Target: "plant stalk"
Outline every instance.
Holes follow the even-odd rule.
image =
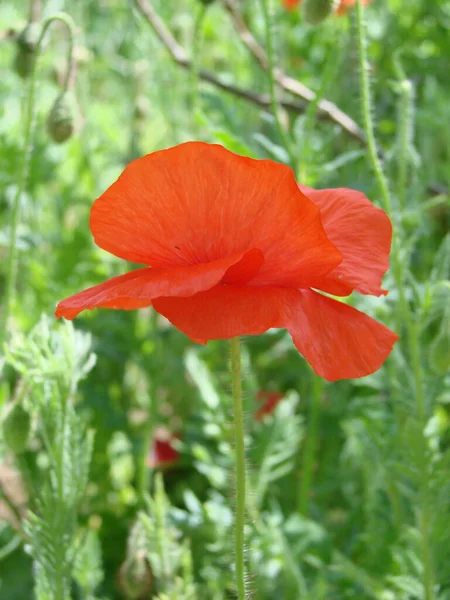
[[[238,600],[246,600],[245,545],[246,484],[245,463],[244,422],[242,395],[241,370],[241,361],[240,340],[238,336],[230,340],[231,354],[231,368],[234,421],[235,455],[236,499],[235,532],[235,560],[237,595]]]
[[[307,435],[305,443],[302,464],[298,502],[298,508],[300,513],[305,516],[308,516],[309,510],[309,500],[313,478],[313,472],[318,442],[319,428],[321,409],[323,382],[319,376],[312,375],[312,384],[310,409],[307,430]]]
[[[42,43],[49,28],[54,21],[59,21],[65,24],[69,32],[68,61],[68,67],[64,84],[68,87],[73,66],[73,42],[75,34],[75,26],[71,18],[62,12],[48,18],[43,24],[36,46],[30,76],[27,94],[25,101],[24,118],[25,123],[24,130],[24,140],[22,152],[20,158],[17,190],[12,204],[11,217],[9,251],[6,272],[6,286],[3,309],[3,318],[0,328],[0,350],[3,346],[7,330],[8,321],[16,285],[17,271],[17,231],[19,223],[20,203],[27,182],[32,152],[32,138],[35,116],[34,103],[36,76],[36,64],[41,51]]]
[[[382,167],[377,148],[371,109],[372,105],[369,75],[367,69],[367,46],[364,10],[361,0],[356,1],[356,17],[360,78],[360,86],[363,117],[370,161],[376,176],[381,195],[383,208],[394,223],[393,205],[387,180]],[[423,384],[422,366],[420,356],[420,344],[418,328],[414,322],[412,313],[407,299],[404,278],[402,259],[400,255],[398,236],[394,234],[392,244],[392,267],[394,279],[398,290],[400,303],[400,312],[398,316],[398,323],[400,327],[403,321],[407,331],[412,367],[414,376],[417,414],[421,428],[422,436],[427,419]],[[424,600],[435,600],[432,562],[430,550],[429,528],[430,518],[428,504],[425,497],[421,502],[420,518],[422,538],[423,582],[425,594]],[[421,496],[427,489],[428,483],[427,460],[421,465],[422,479],[422,485]]]

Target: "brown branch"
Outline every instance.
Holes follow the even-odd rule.
[[[191,62],[184,50],[179,44],[167,28],[165,24],[154,9],[150,2],[146,0],[134,0],[137,7],[140,12],[151,26],[161,41],[168,51],[172,59],[180,66],[187,69],[191,69]],[[259,94],[242,88],[232,84],[225,83],[213,74],[202,69],[199,73],[200,78],[227,92],[253,103],[263,108],[270,109],[270,97],[266,94]],[[305,102],[292,101],[284,99],[279,103],[286,109],[293,112],[300,113],[304,112],[306,104]],[[330,116],[323,111],[319,111],[319,118],[329,120]]]
[[[247,27],[240,13],[236,0],[223,0],[224,6],[231,18],[233,24],[241,40],[259,64],[264,70],[268,70],[268,58],[266,52],[259,44]],[[319,118],[333,122],[338,125],[360,143],[364,145],[366,144],[364,132],[351,117],[338,108],[335,104],[325,99],[320,99],[317,106]],[[284,90],[298,97],[307,102],[311,102],[315,100],[316,94],[306,86],[297,80],[288,76],[280,69],[276,69],[274,74],[276,82]]]
[[[40,21],[41,14],[42,4],[41,0],[30,0],[29,13],[29,22],[31,22],[36,23]]]
[[[152,28],[168,51],[175,63],[186,69],[191,69],[191,62],[184,50],[178,43],[154,9],[150,2],[146,0],[134,0],[136,7]],[[321,100],[318,104],[318,119],[334,122],[361,144],[366,146],[364,133],[354,121],[334,104],[326,100]],[[315,97],[315,93],[300,82],[283,74],[279,69],[276,76],[278,83],[287,91],[299,97],[302,101],[291,101],[281,98],[280,103],[285,109],[297,113],[305,112],[306,103],[313,101]],[[270,109],[271,102],[268,94],[258,94],[234,85],[223,82],[209,71],[200,70],[199,77],[226,92],[264,108]],[[234,21],[241,38],[261,65],[267,69],[267,58],[265,53],[246,26],[238,11],[233,10]],[[430,193],[434,195],[449,192],[443,186],[431,183],[427,188]],[[224,0],[226,8],[230,11],[234,0]]]

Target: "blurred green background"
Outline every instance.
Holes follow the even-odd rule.
[[[191,139],[217,142],[240,154],[286,162],[288,158],[269,110],[208,82],[199,82],[200,112],[191,111],[193,74],[174,63],[142,12],[142,6],[150,5],[188,57],[192,51],[201,0],[149,0],[142,2],[112,0],[42,1],[40,20],[63,10],[76,22],[76,99],[82,125],[64,145],[49,138],[45,123],[66,71],[66,31],[57,24],[52,27],[37,67],[36,118],[30,174],[22,201],[18,234],[19,270],[0,391],[0,408],[5,415],[12,401],[21,399],[33,422],[25,451],[13,454],[0,439],[0,600],[60,600],[34,583],[49,566],[37,551],[36,528],[24,526],[28,508],[46,519],[41,501],[53,469],[41,426],[52,410],[45,382],[71,374],[78,387],[70,396],[80,425],[96,431],[89,476],[73,510],[70,597],[79,600],[140,598],[220,600],[233,597],[231,522],[233,514],[231,424],[227,343],[196,346],[151,310],[87,312],[71,327],[51,321],[57,300],[130,269],[128,265],[95,247],[88,226],[90,205],[135,157]],[[442,600],[450,598],[449,455],[450,430],[449,345],[449,285],[450,89],[450,3],[438,0],[373,0],[366,12],[376,128],[395,201],[395,222],[407,291],[420,346],[426,410],[425,420],[416,416],[417,387],[405,330],[398,330],[398,292],[389,272],[385,279],[388,298],[354,297],[350,302],[398,331],[403,339],[380,371],[364,379],[327,384],[319,381],[293,347],[286,332],[276,330],[245,340],[244,373],[249,482],[248,558],[252,599]],[[354,10],[344,17],[331,16],[319,27],[308,26],[300,9],[289,11],[271,0],[277,63],[286,73],[335,104],[359,125],[361,120]],[[376,204],[381,200],[363,142],[298,98],[283,90],[279,96],[295,105],[282,114],[296,149],[300,181],[315,187],[350,187],[363,191]],[[17,188],[24,127],[23,106],[28,83],[17,71],[18,36],[28,21],[29,3],[22,0],[3,0],[0,6],[0,298],[4,293],[11,207]],[[225,84],[267,97],[267,76],[242,42],[222,1],[210,5],[201,26],[196,64]],[[244,24],[264,48],[263,20],[258,0],[243,0],[237,3]],[[399,197],[399,152],[404,134],[407,139],[405,203]],[[162,465],[156,454],[171,435],[175,435],[171,464]],[[258,410],[273,392],[280,403],[260,419]],[[89,359],[89,343],[97,358],[94,366]],[[146,489],[152,492],[150,506],[143,501]],[[405,104],[404,85],[412,91]]]

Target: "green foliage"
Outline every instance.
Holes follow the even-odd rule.
[[[17,337],[6,349],[6,359],[23,377],[31,392],[28,399],[29,409],[37,416],[39,433],[45,450],[48,463],[47,473],[41,475],[33,508],[24,524],[24,530],[29,539],[30,552],[34,560],[35,592],[37,600],[64,600],[70,597],[71,578],[80,543],[77,539],[77,518],[79,507],[86,490],[93,444],[93,434],[87,430],[86,424],[77,414],[72,400],[80,379],[86,376],[95,363],[95,356],[90,352],[90,336],[76,332],[71,324],[65,324],[57,328],[52,327],[47,318],[43,317],[27,338]],[[9,444],[11,450],[19,452]]]
[[[31,420],[29,412],[26,410],[19,403],[13,403],[2,423],[3,429],[3,439],[7,447],[11,452],[19,454],[24,451],[27,445],[30,433]]]
[[[134,157],[196,137],[253,157],[288,162],[289,156],[269,110],[201,80],[199,87],[200,111],[191,112],[190,74],[175,64],[134,1],[44,3],[42,18],[65,7],[77,25],[75,89],[85,126],[61,146],[50,142],[45,125],[65,75],[67,42],[64,28],[51,30],[37,69],[36,127],[29,175],[20,202],[17,285],[5,348],[1,350],[0,529],[0,600],[148,600],[223,600],[234,596],[231,399],[226,345],[220,341],[197,347],[149,308],[135,312],[95,311],[70,324],[56,324],[49,318],[58,300],[129,268],[94,245],[88,228],[90,206]],[[449,141],[448,8],[444,2],[373,0],[366,10],[373,117],[392,196],[394,228],[406,305],[413,319],[407,328],[399,291],[391,270],[385,278],[386,298],[352,297],[349,302],[395,329],[402,337],[384,368],[366,379],[318,385],[284,332],[274,331],[244,340],[243,368],[248,480],[247,555],[250,593],[257,599],[314,600],[448,600],[450,413],[449,345],[450,269]],[[280,116],[294,145],[298,178],[308,186],[358,188],[379,205],[381,198],[362,143],[328,118],[319,101],[333,102],[361,126],[354,17],[329,16],[317,27],[308,27],[302,10],[286,12],[278,0],[270,0],[277,65],[318,94],[302,113],[303,101],[278,88],[277,96],[290,103]],[[23,143],[22,105],[39,27],[28,28],[29,2],[8,0],[0,4],[0,259],[0,305],[6,285],[11,209],[17,190]],[[207,2],[197,67],[217,76],[224,85],[234,85],[267,98],[267,76],[242,45],[222,2]],[[151,5],[190,57],[199,0],[152,0]],[[148,468],[153,432],[162,426],[179,436],[175,443],[181,457],[170,468]],[[265,35],[258,1],[237,2],[244,23],[263,47]],[[255,419],[261,390],[284,394],[275,411],[260,421]],[[19,410],[19,427],[7,422]],[[417,342],[417,362],[407,329]],[[61,123],[72,125],[72,115],[65,112]],[[417,398],[423,396],[424,411],[419,415]]]

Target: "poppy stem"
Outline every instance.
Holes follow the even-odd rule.
[[[424,430],[427,420],[427,415],[424,391],[420,344],[418,325],[415,321],[406,295],[405,276],[404,264],[400,255],[400,247],[398,235],[394,235],[392,242],[392,269],[399,296],[399,326],[405,325],[408,337],[411,365],[414,377],[417,415],[420,431],[417,442],[427,448]],[[384,173],[377,146],[372,115],[372,101],[369,75],[368,70],[366,28],[364,16],[364,10],[361,0],[356,0],[356,21],[360,76],[360,86],[364,124],[370,161],[376,177],[381,195],[382,207],[395,224],[393,204],[387,178]],[[419,524],[422,540],[422,552],[424,600],[434,600],[435,596],[434,587],[434,574],[430,535],[430,525],[431,519],[429,505],[429,462],[426,451],[419,465],[421,474]]]
[[[298,508],[300,513],[307,517],[309,512],[309,500],[313,477],[313,472],[318,442],[322,399],[323,383],[320,377],[313,375],[312,379],[310,407],[308,419],[306,436],[301,467],[301,474],[298,501]]]
[[[239,336],[231,339],[230,343],[231,353],[231,365],[232,387],[234,421],[235,455],[236,499],[235,532],[235,560],[237,595],[238,600],[246,600],[245,548],[245,529],[246,495],[245,453],[244,430],[244,419],[242,397],[241,368],[241,360],[240,341]]]
[[[24,119],[25,123],[22,153],[20,157],[18,182],[15,196],[13,200],[11,215],[9,251],[6,274],[6,287],[3,308],[3,318],[0,328],[0,350],[2,349],[7,330],[8,321],[16,284],[17,272],[17,232],[19,221],[21,199],[26,186],[33,148],[32,143],[32,135],[34,127],[35,115],[34,107],[36,76],[36,66],[41,50],[44,39],[49,28],[54,21],[62,22],[69,31],[68,64],[67,74],[64,84],[68,86],[73,63],[73,42],[75,35],[75,26],[71,17],[63,13],[57,13],[44,21],[35,49],[24,107]]]
[[[282,124],[280,105],[277,94],[276,80],[275,75],[276,69],[274,48],[272,30],[272,23],[271,12],[269,6],[269,0],[261,0],[261,6],[263,14],[265,27],[265,36],[268,65],[267,71],[272,110],[278,132],[282,142],[289,156],[289,162],[291,167],[295,173],[296,165],[296,159],[294,150],[289,136]]]

